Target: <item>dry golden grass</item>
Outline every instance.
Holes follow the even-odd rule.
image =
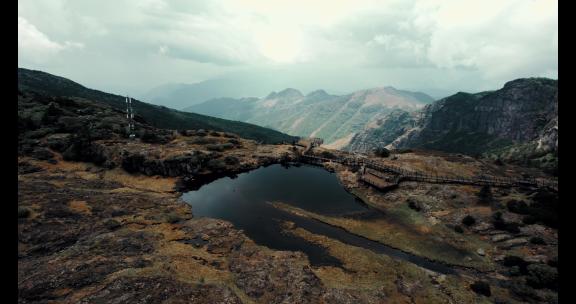
[[[120,183],[126,187],[149,191],[160,192],[173,192],[174,186],[176,182],[176,178],[168,177],[163,177],[153,176],[153,177],[142,175],[136,175],[130,174],[121,169],[118,168],[110,170],[104,172],[103,177],[104,179]]]
[[[376,254],[369,250],[347,245],[336,240],[323,236],[314,234],[301,228],[287,229],[287,232],[327,248],[330,254],[341,261],[345,270],[335,267],[317,267],[312,269],[327,287],[341,289],[358,290],[364,293],[371,291],[384,291],[390,303],[447,303],[451,298],[432,285],[431,280],[426,271],[415,265],[402,261],[395,260],[385,255]],[[460,298],[470,301],[476,296],[466,288],[466,283],[461,280],[455,284],[453,279],[451,283],[455,286],[456,292]],[[400,292],[396,284],[397,280],[402,280],[416,286],[408,295]]]
[[[485,270],[493,268],[489,261],[478,257],[473,252],[478,248],[488,246],[479,239],[470,239],[456,233],[442,225],[434,225],[425,218],[407,210],[406,206],[387,211],[387,217],[378,219],[362,220],[321,215],[301,209],[279,202],[273,202],[273,206],[296,215],[315,219],[344,229],[351,233],[362,236],[410,253],[450,264],[467,266]],[[466,243],[455,243],[456,238],[465,238]],[[463,256],[465,252],[472,260],[467,262]]]
[[[81,201],[73,200],[68,203],[69,209],[78,213],[87,214],[87,215],[91,215],[92,213],[91,207],[85,202],[87,201]]]

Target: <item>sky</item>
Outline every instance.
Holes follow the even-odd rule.
[[[211,79],[227,78],[248,80],[271,90],[293,87],[305,92],[320,89],[333,93],[345,93],[361,89],[384,86],[424,92],[436,97],[442,97],[459,91],[474,92],[497,89],[510,80],[525,77],[558,77],[558,5],[556,0],[234,0],[89,0],[18,0],[18,67],[41,70],[71,79],[89,87],[119,94],[139,95],[157,86],[173,83],[195,83]]]

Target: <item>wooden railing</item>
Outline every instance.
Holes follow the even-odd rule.
[[[361,158],[341,156],[333,158],[320,157],[309,153],[313,147],[310,144],[310,148],[305,150],[305,153],[301,156],[303,161],[317,164],[327,162],[334,162],[349,166],[361,167],[363,166],[384,173],[389,173],[398,176],[397,181],[414,181],[434,183],[441,183],[462,184],[483,186],[516,187],[526,186],[531,187],[547,188],[558,191],[558,183],[555,181],[549,181],[539,180],[531,177],[525,178],[499,177],[485,175],[477,177],[453,176],[448,176],[431,174],[408,170],[397,166],[388,165],[377,161]],[[364,178],[373,181],[370,177]]]

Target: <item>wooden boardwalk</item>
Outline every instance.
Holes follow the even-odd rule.
[[[307,163],[320,164],[327,162],[336,162],[345,165],[360,168],[362,167],[375,170],[376,172],[387,173],[397,176],[396,180],[396,184],[402,181],[413,181],[433,183],[463,184],[468,185],[503,187],[529,187],[546,188],[551,190],[558,191],[558,183],[555,181],[549,181],[532,178],[517,178],[488,176],[488,175],[476,177],[452,176],[436,175],[403,169],[403,168],[386,164],[372,160],[354,157],[337,157],[333,159],[318,156],[310,154],[310,152],[314,146],[314,143],[309,145],[301,157],[302,161]],[[383,181],[382,177],[373,171],[369,174],[365,173],[361,175],[361,180],[378,188],[389,189],[387,182]]]

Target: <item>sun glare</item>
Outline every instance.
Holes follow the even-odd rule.
[[[272,61],[278,63],[292,63],[297,60],[302,50],[302,40],[299,33],[297,31],[285,30],[265,30],[267,31],[262,31],[256,35],[256,40],[261,54]]]

